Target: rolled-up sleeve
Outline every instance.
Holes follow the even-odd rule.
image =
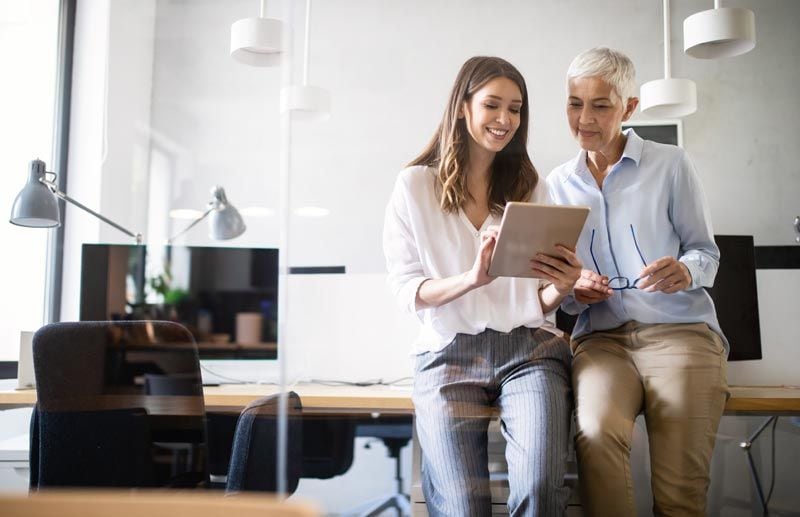
[[[395,297],[400,308],[412,314],[417,314],[416,303],[417,292],[421,284],[428,278],[424,276],[423,268],[409,212],[408,199],[410,194],[407,186],[402,177],[399,177],[386,210],[383,235],[383,246],[388,273],[387,283]]]
[[[560,306],[561,309],[568,314],[573,315],[578,315],[589,307],[589,305],[579,302],[570,294],[563,299]]]
[[[714,239],[710,215],[701,183],[691,161],[686,153],[682,151],[676,165],[673,181],[673,194],[670,203],[670,214],[675,230],[680,237],[681,247],[679,260],[687,267],[692,277],[692,283],[689,288],[712,287],[719,265],[720,253]]]

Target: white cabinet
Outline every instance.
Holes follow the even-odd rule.
[[[0,492],[24,492],[28,491],[29,467],[28,461],[29,447],[29,433],[30,419],[32,408],[20,408],[0,411]]]

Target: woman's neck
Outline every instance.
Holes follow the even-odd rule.
[[[604,149],[597,151],[587,151],[587,165],[589,169],[598,181],[599,184],[602,183],[602,179],[607,175],[611,166],[620,160],[626,144],[627,138],[624,134],[620,132],[617,138],[613,141]]]
[[[476,198],[483,197],[488,191],[488,187],[491,174],[491,167],[496,154],[482,149],[476,149],[472,148],[470,151],[466,166],[467,184],[471,195]]]

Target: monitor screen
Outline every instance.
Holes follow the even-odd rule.
[[[277,353],[278,249],[246,248],[84,244],[82,250],[80,320],[123,320],[156,319],[179,322],[188,328],[195,338],[201,359],[276,359]]]
[[[762,355],[754,251],[754,241],[752,236],[715,235],[715,240],[720,252],[720,262],[713,287],[708,290],[714,302],[720,327],[731,345],[728,359],[732,361],[761,359]]]

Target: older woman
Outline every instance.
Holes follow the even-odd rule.
[[[631,130],[620,130],[637,107],[633,64],[622,52],[597,47],[579,54],[569,66],[567,115],[571,132],[581,148],[578,156],[556,168],[546,179],[556,203],[590,206],[592,210],[576,249],[586,268],[562,309],[579,316],[573,335],[573,379],[578,425],[577,446],[583,499],[588,515],[635,516],[630,464],[632,433],[636,415],[644,412],[649,440],[655,515],[704,515],[710,463],[718,424],[727,398],[726,367],[727,344],[717,321],[712,300],[702,287],[712,285],[720,261],[701,185],[690,159],[681,148],[643,140]]]

